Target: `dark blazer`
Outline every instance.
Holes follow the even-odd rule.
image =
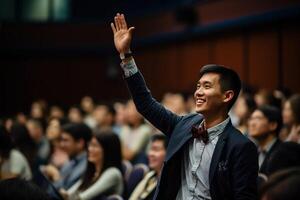
[[[181,184],[181,165],[183,154],[183,150],[188,143],[192,138],[191,127],[201,122],[204,117],[200,114],[189,114],[185,116],[179,116],[166,109],[152,97],[140,72],[139,72],[125,79],[138,111],[150,122],[168,136],[169,140],[168,148],[161,175],[154,198],[158,200],[171,200],[176,199],[177,194]],[[234,128],[230,122],[225,128],[216,145],[212,158],[209,175],[211,196],[213,200],[252,200],[257,199],[257,186],[258,164],[257,148],[251,141],[241,134],[238,130]]]
[[[279,147],[282,142],[278,139],[277,138],[275,142],[270,149],[266,154],[265,158],[259,169],[259,172],[265,174],[265,175],[269,175],[268,171],[269,163],[270,158],[273,153],[274,152],[275,152],[278,147]]]

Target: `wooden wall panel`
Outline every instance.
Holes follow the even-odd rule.
[[[278,49],[278,35],[277,31],[273,30],[274,31],[256,32],[250,33],[249,40],[249,83],[254,86],[261,88],[269,89],[273,89],[277,87],[278,83],[279,64],[278,62],[279,58]]]
[[[229,67],[235,70],[241,77],[241,79],[245,80],[245,70],[244,72],[245,65],[244,67],[245,61],[244,63],[245,55],[244,48],[243,35],[238,35],[228,36],[228,35],[225,37],[217,38],[214,43],[214,62],[217,64],[224,65]]]
[[[182,89],[182,91],[187,91],[185,92],[193,93],[196,87],[196,82],[198,81],[199,77],[199,72],[202,66],[203,66],[209,63],[209,49],[210,41],[198,40],[191,42],[187,42],[183,44],[179,51],[180,51],[179,55],[180,73],[180,86]]]
[[[282,34],[282,70],[283,86],[287,88],[290,88],[292,91],[300,93],[300,28],[298,27],[287,27],[283,29]]]

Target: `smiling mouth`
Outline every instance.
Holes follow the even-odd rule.
[[[196,105],[201,105],[205,103],[205,100],[203,99],[197,99],[196,101]]]

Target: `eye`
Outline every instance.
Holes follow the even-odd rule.
[[[198,83],[196,87],[198,90],[200,88],[200,84]]]
[[[204,87],[206,89],[208,89],[212,87],[208,84],[205,84]]]

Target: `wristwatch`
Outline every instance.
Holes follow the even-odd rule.
[[[128,58],[133,56],[131,55],[133,55],[131,51],[129,49],[129,52],[125,53],[120,53],[120,59],[122,60]]]

